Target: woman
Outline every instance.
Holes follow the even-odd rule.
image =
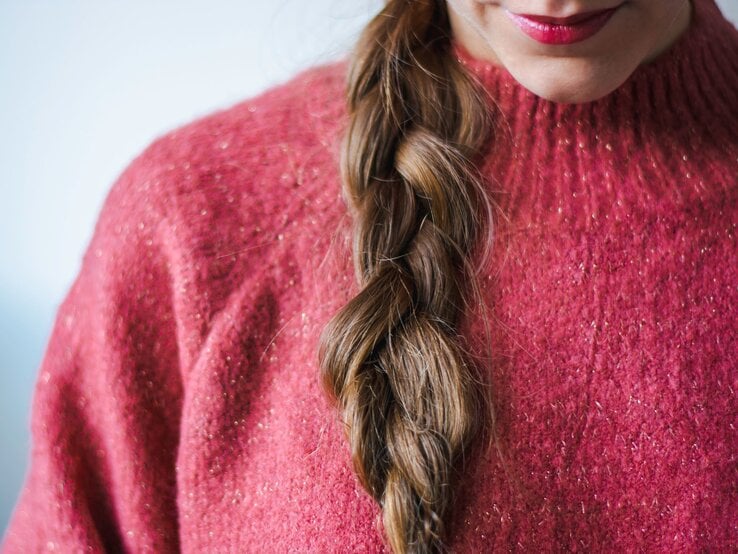
[[[303,552],[477,552],[519,550],[726,551],[738,545],[736,316],[738,120],[738,34],[710,0],[633,0],[621,3],[390,0],[365,31],[350,62],[313,68],[281,86],[163,135],[133,161],[112,187],[77,278],[60,309],[38,377],[33,406],[34,459],[4,543],[4,551]]]

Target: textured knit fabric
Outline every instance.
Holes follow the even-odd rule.
[[[37,379],[32,410],[33,451],[29,472],[4,540],[3,552],[387,552],[377,520],[380,510],[355,479],[342,427],[318,383],[316,344],[325,322],[357,291],[350,260],[349,216],[341,197],[338,164],[340,138],[347,119],[344,99],[345,61],[309,69],[285,84],[161,135],[126,168],[109,192],[78,275],[59,309]],[[457,44],[454,52],[495,98],[498,129],[480,165],[490,192],[506,215],[496,220],[496,238],[482,287],[489,310],[490,344],[483,344],[484,320],[470,316],[462,328],[478,353],[493,353],[482,373],[494,389],[500,450],[475,448],[470,454],[449,527],[452,552],[528,551],[719,552],[738,550],[738,84],[738,33],[711,0],[695,0],[692,24],[671,48],[601,100],[579,105],[558,105],[530,94],[503,69],[473,58]]]

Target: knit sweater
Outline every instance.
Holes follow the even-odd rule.
[[[2,552],[385,552],[377,505],[356,480],[341,423],[318,383],[317,346],[321,328],[357,291],[350,259],[350,217],[341,196],[338,162],[340,138],[346,125],[345,60],[308,69],[283,84],[160,135],[127,166],[110,189],[77,276],[60,306],[36,380],[32,409],[32,455],[26,479],[4,539]],[[451,552],[532,551],[733,551],[738,548],[738,121],[738,33],[711,0],[694,0],[693,22],[674,45],[601,100],[576,105],[554,104],[527,91],[504,69],[473,57],[456,43],[455,55],[492,95],[499,124],[479,166],[490,193],[505,214],[495,220],[495,242],[481,287],[490,314],[466,318],[462,331],[476,353],[492,352],[481,372],[494,392],[499,449],[471,448],[448,526]]]

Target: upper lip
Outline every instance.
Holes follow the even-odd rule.
[[[603,9],[577,13],[566,17],[557,17],[542,15],[521,13],[516,15],[539,22],[558,25],[571,25],[575,24],[599,14],[616,9],[614,8]]]

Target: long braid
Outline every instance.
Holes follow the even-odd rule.
[[[390,0],[362,33],[349,73],[348,99],[350,119],[341,164],[345,196],[353,213],[355,270],[361,290],[329,323],[321,336],[320,358],[323,386],[336,401],[343,415],[355,470],[363,486],[381,506],[385,533],[395,553],[441,551],[452,501],[454,469],[488,411],[456,333],[460,318],[469,303],[467,291],[474,277],[470,262],[479,239],[489,236],[491,205],[471,162],[491,130],[487,107],[479,92],[450,52],[448,16],[444,0]]]

